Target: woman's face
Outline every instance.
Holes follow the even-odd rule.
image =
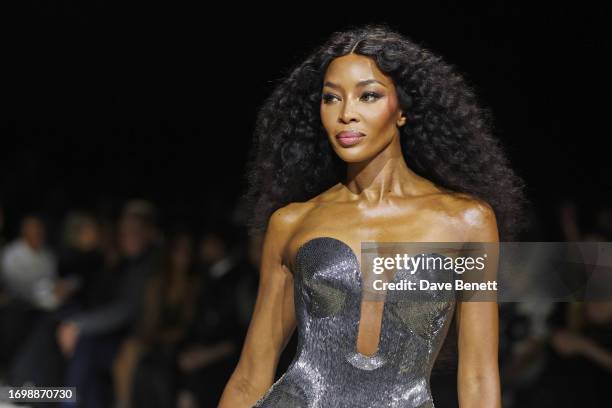
[[[373,60],[362,55],[350,54],[335,58],[329,65],[324,77],[320,110],[321,120],[334,150],[344,162],[359,162],[370,159],[382,151],[395,137],[399,137],[399,126],[403,126],[406,120],[400,108],[393,81],[381,72]],[[359,132],[356,138],[349,133],[342,137],[342,133],[347,131]]]

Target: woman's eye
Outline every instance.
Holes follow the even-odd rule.
[[[380,94],[373,92],[367,92],[363,94],[362,98],[364,98],[368,101],[373,101],[378,99],[382,96]]]
[[[380,98],[382,96],[381,95],[375,92],[367,92],[362,95],[361,99],[370,102],[374,101]],[[332,102],[335,97],[336,99],[336,96],[332,94],[327,93],[322,95],[322,99],[324,103],[328,103]]]
[[[323,102],[325,103],[329,103],[335,96],[331,94],[323,94],[322,97]]]

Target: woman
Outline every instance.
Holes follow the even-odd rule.
[[[498,311],[496,302],[448,302],[435,318],[442,326],[435,329],[427,314],[404,309],[404,327],[390,313],[399,311],[381,301],[361,301],[352,289],[359,290],[360,242],[497,242],[501,236],[506,241],[518,231],[523,202],[522,182],[511,170],[500,146],[491,136],[485,113],[478,105],[475,94],[446,62],[385,26],[370,26],[338,33],[291,72],[266,101],[258,117],[255,149],[250,164],[250,188],[247,197],[255,207],[253,229],[266,225],[257,300],[240,359],[221,397],[220,407],[434,407],[429,386],[429,374],[451,319],[455,315],[458,340],[458,396],[461,407],[501,407],[497,352]],[[296,356],[282,377],[273,383],[278,357],[297,326],[299,343]],[[350,289],[340,292],[321,277],[326,274]],[[416,337],[417,326],[424,329]]]

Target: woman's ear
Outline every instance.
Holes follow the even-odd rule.
[[[406,117],[402,111],[400,117],[397,122],[397,126],[400,127],[404,125],[405,125],[406,121]]]

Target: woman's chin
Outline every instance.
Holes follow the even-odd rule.
[[[343,149],[340,151],[335,151],[340,159],[347,163],[358,163],[370,160],[374,156],[370,154],[366,154],[362,149],[349,149]]]

